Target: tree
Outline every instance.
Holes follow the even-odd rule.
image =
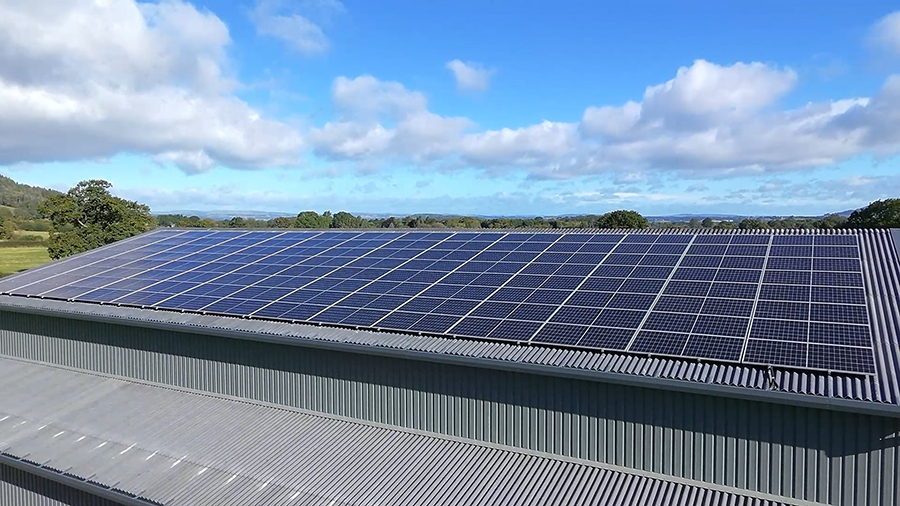
[[[763,220],[752,218],[748,218],[743,220],[738,224],[738,228],[742,230],[760,229],[764,229],[769,228],[767,223]]]
[[[294,227],[299,228],[327,228],[331,227],[333,218],[330,211],[326,211],[321,215],[314,211],[306,211],[299,213],[294,222]]]
[[[596,225],[599,228],[616,228],[633,229],[648,228],[650,224],[648,220],[635,211],[627,210],[617,210],[600,216],[597,220]]]
[[[286,217],[277,217],[269,220],[268,219],[267,226],[271,228],[290,228],[294,227],[295,219],[290,218]]]
[[[228,223],[228,228],[245,228],[249,227],[249,223],[242,217],[233,217]]]
[[[691,218],[687,227],[695,229],[697,228],[701,228],[702,224],[700,220],[697,218]]]
[[[332,219],[331,228],[366,228],[369,222],[363,218],[355,216],[347,212],[342,211],[335,214]]]
[[[66,193],[50,196],[40,205],[38,210],[41,215],[51,221],[51,228],[48,243],[48,252],[51,258],[58,259],[98,247],[145,232],[154,227],[155,223],[148,206],[114,196],[109,191],[112,185],[108,182],[101,180],[90,180],[80,182]]]
[[[864,208],[854,211],[847,220],[847,226],[854,228],[900,228],[900,199],[886,199],[873,202]]]
[[[846,225],[848,221],[847,217],[837,214],[832,214],[820,219],[815,221],[813,226],[817,228],[828,229],[833,229],[842,227]]]
[[[12,218],[0,215],[0,240],[5,240],[14,239],[16,230],[17,230],[15,222]]]
[[[704,228],[711,228],[714,226],[714,222],[711,218],[707,217],[708,218],[704,218],[701,222],[701,226]]]

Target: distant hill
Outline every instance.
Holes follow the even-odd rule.
[[[16,214],[24,218],[33,218],[37,217],[37,209],[44,199],[50,196],[61,193],[54,190],[18,183],[12,179],[4,176],[0,176],[0,206],[14,208]]]

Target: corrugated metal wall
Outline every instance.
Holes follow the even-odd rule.
[[[847,505],[897,505],[900,498],[900,420],[610,384],[336,352],[11,313],[0,313],[0,350],[2,354],[253,399],[602,462],[818,502]]]
[[[38,476],[23,471],[0,463],[0,505],[7,506],[116,506],[119,504],[110,501]]]

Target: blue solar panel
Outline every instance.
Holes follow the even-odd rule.
[[[615,328],[610,328],[594,326],[588,328],[578,343],[579,346],[610,350],[624,350],[634,334],[634,330]]]
[[[571,306],[561,306],[555,314],[550,320],[551,322],[584,325],[590,325],[594,322],[596,318],[601,312],[601,308],[595,308]]]
[[[814,343],[802,360],[789,356],[774,364],[865,372],[870,370],[871,346],[857,241],[855,235],[691,233],[580,234],[548,233],[377,231],[366,232],[166,231],[152,233],[0,281],[0,292],[226,314],[497,339],[756,363],[779,347],[768,342]]]
[[[806,367],[807,357],[807,343],[780,341],[762,341],[754,339],[750,339],[747,344],[746,354],[744,360],[750,363],[780,365],[784,365],[794,367]]]
[[[672,332],[640,331],[635,338],[630,348],[630,351],[642,352],[654,354],[673,355],[681,355],[688,338],[688,334],[681,334]]]
[[[581,337],[585,334],[587,327],[575,325],[548,323],[538,332],[534,335],[533,342],[574,346],[580,341]]]
[[[642,328],[649,330],[668,331],[686,333],[690,333],[697,319],[696,315],[673,313],[651,312],[644,323]]]
[[[743,347],[744,339],[731,338],[718,336],[692,335],[688,338],[683,354],[685,356],[704,358],[727,361],[739,361]]]

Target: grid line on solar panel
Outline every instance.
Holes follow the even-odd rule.
[[[608,252],[604,254],[605,256],[596,263],[590,273],[586,276],[582,278],[580,283],[572,290],[546,318],[542,324],[536,329],[533,335],[529,337],[529,343],[536,336],[543,331],[544,327],[559,313],[562,308],[567,306],[570,301],[581,288],[600,267],[616,248],[622,245],[626,236],[624,234]],[[611,296],[602,302],[604,306]],[[583,293],[600,293],[598,292],[580,292]]]
[[[114,244],[106,248],[86,252],[57,262],[7,278],[0,282],[0,286],[9,287],[2,289],[3,293],[21,293],[27,295],[21,290],[28,288],[31,295],[38,290],[44,291],[61,286],[57,282],[79,270],[74,276],[78,278],[105,271],[108,267],[101,267],[101,264],[110,265],[119,265],[126,264],[144,255],[133,253],[141,249],[143,253],[160,251],[177,247],[179,244],[177,240],[180,236],[193,240],[212,234],[212,232],[196,233],[186,233],[169,236],[153,241],[145,243],[141,241],[134,247],[123,248],[121,243]],[[135,245],[136,241],[127,243],[130,247]],[[146,236],[137,236],[142,238]]]
[[[330,287],[346,286],[345,291],[335,292],[337,294],[329,296],[325,304],[330,307],[335,306],[342,301],[352,295],[359,293],[366,293],[362,290],[379,282],[392,272],[396,272],[401,267],[411,262],[415,261],[415,256],[405,259],[395,266],[393,271],[389,270],[372,279],[361,280],[362,284],[357,283],[353,285],[347,286],[346,282],[332,283]],[[369,242],[370,249],[366,250],[360,258],[366,258],[366,256],[376,252],[383,252],[387,249],[401,251],[405,251],[401,245],[407,248],[415,248],[416,242],[422,242],[422,240],[418,241],[409,241],[405,238],[411,237],[409,233],[404,233],[389,239],[383,238],[375,242]],[[376,309],[393,309],[393,306],[404,299],[394,296],[390,298],[379,297],[369,302],[366,306]],[[341,247],[349,243],[360,236],[353,236],[345,241],[337,244],[330,248],[320,252],[308,259],[323,258],[324,253],[339,251]],[[341,271],[344,267],[339,267],[323,274],[323,277],[318,281],[296,288],[295,291],[329,279],[328,276],[334,276]],[[414,278],[415,274],[414,272],[410,277],[399,276],[403,279],[390,285],[389,290],[381,290],[381,293],[392,292],[404,285],[403,281]],[[282,300],[291,294],[287,294],[268,302],[271,304]],[[314,320],[319,313],[308,315],[307,319]],[[424,245],[431,245],[438,244],[441,242],[427,241]],[[398,246],[395,248],[386,248],[389,246]],[[315,298],[310,301],[316,303]]]
[[[174,277],[182,273],[182,269],[192,270],[198,266],[183,260],[196,254],[216,248],[218,244],[215,241],[215,233],[211,235],[177,246],[149,256],[149,259],[161,258],[164,262],[157,267],[155,272],[163,272],[167,274],[162,278],[158,282]],[[118,292],[107,291],[96,294],[92,294],[95,290],[104,289],[113,282],[97,286],[85,287],[90,289],[83,290],[80,294],[74,295],[70,298],[77,298],[89,301],[108,302],[116,302],[109,298],[114,294],[123,295]],[[53,292],[65,291],[68,286],[79,286],[87,280],[78,279],[71,282],[63,284],[55,290],[51,290],[39,293],[41,296],[54,297]],[[249,234],[245,233],[231,237],[222,242],[225,244],[237,240]],[[141,260],[133,260],[120,266],[140,265]],[[71,273],[77,276],[77,269]],[[130,279],[133,274],[123,279]],[[213,242],[206,241],[213,238]]]
[[[277,238],[263,241],[251,247],[267,253],[263,255],[246,255],[236,254],[242,257],[250,257],[247,264],[236,263],[233,256],[226,256],[208,264],[198,267],[197,271],[204,270],[204,266],[210,266],[213,276],[206,277],[196,286],[187,291],[187,294],[198,293],[215,293],[223,299],[239,292],[244,296],[253,293],[255,298],[269,300],[285,295],[297,286],[295,281],[302,278],[290,278],[282,275],[291,268],[289,263],[267,263],[282,257],[284,252],[295,251],[297,247],[316,240],[320,232],[306,232],[298,234],[293,234],[291,239]],[[301,286],[313,281],[316,277],[309,277]],[[269,288],[257,294],[254,290],[266,287]],[[269,241],[274,241],[272,247],[268,246]],[[201,310],[206,311],[205,305]],[[243,293],[242,289],[249,291]]]
[[[538,248],[524,248],[525,242],[512,241],[518,234],[505,234],[496,237],[496,240],[483,247],[488,249],[508,239],[510,244],[519,244],[511,248],[504,248],[496,253],[503,253],[503,256],[495,255],[497,263],[512,254],[506,252],[531,249],[534,255],[529,257],[528,262],[515,262],[515,269],[501,269],[508,272],[504,275],[496,274],[483,274],[471,280],[469,286],[475,283],[484,283],[484,289],[477,298],[473,298],[475,303],[465,311],[459,312],[457,321],[447,328],[446,332],[453,333],[453,327],[477,310],[482,305],[489,300],[504,298],[496,296],[515,276],[519,274],[529,265],[537,261],[541,254],[546,251],[559,240],[559,236],[547,238],[550,242],[541,242],[542,246]],[[517,302],[522,302],[533,290],[526,292],[524,288],[511,288],[511,290],[518,290],[523,292],[515,296]],[[473,271],[482,272],[490,270],[492,266],[485,266],[485,269],[479,267]],[[458,266],[460,272],[470,272],[464,268],[465,264]],[[433,286],[438,286],[442,279],[436,279]],[[463,293],[467,288],[461,287],[459,293]],[[452,271],[446,275],[451,275],[458,271]],[[483,276],[492,276],[491,280]],[[488,337],[486,336],[474,336],[478,337]],[[410,302],[416,299],[413,297]],[[499,265],[495,263],[490,265]]]
[[[234,263],[242,266],[235,271],[248,272],[255,272],[259,273],[263,267],[256,263],[275,254],[291,246],[285,246],[266,255],[247,258],[237,261],[236,257],[249,257],[240,253],[256,248],[265,250],[269,241],[276,241],[285,234],[279,234],[223,255],[216,255],[216,258],[211,258],[206,262],[186,271],[181,275],[193,272],[200,272],[202,267],[216,263]],[[211,277],[198,282],[192,281],[191,285],[183,286],[171,293],[184,293],[191,296],[191,291],[212,283],[218,277]],[[171,297],[153,303],[163,308],[170,307],[176,309],[184,309],[176,302],[171,302]],[[174,276],[159,281],[153,285],[149,285],[142,290],[153,291],[155,287],[159,287],[178,277]],[[314,235],[304,236],[305,238],[302,242],[315,236]],[[192,300],[189,305],[194,305],[196,301]],[[275,272],[281,269],[276,269]]]
[[[312,286],[328,289],[347,282],[342,279],[330,279],[321,277],[339,270],[348,262],[329,262],[324,255],[329,252],[339,253],[358,244],[378,244],[382,246],[404,236],[395,236],[388,240],[385,234],[379,234],[367,240],[358,239],[362,236],[357,233],[337,233],[332,240],[324,236],[317,236],[303,240],[302,245],[306,246],[308,241],[318,247],[312,248],[304,248],[300,250],[308,253],[304,260],[299,261],[300,265],[317,266],[309,268],[307,274],[314,276],[314,280],[292,288],[286,292],[268,292],[259,308],[249,314],[255,316],[259,311],[267,311],[268,306],[278,302],[294,299],[305,287]],[[341,298],[333,292],[323,292],[319,295],[311,298],[306,298],[304,303],[308,303],[316,306],[323,305],[319,310],[310,314],[307,310],[296,308],[283,314],[279,318],[295,320],[306,320],[313,314],[320,312]],[[270,275],[269,278],[277,274],[290,271],[293,267],[287,267],[282,270]],[[262,280],[253,280],[247,284],[251,286]],[[294,248],[301,243],[289,247]]]
[[[727,291],[718,287],[711,288],[710,292],[720,296],[720,292],[731,293],[728,295],[737,295],[732,299],[752,299],[751,316],[743,330],[743,334],[740,336],[743,340],[740,354],[740,361],[743,361],[746,354],[750,336],[752,333],[755,320],[751,317],[755,314],[760,298],[760,294],[763,288],[765,273],[774,257],[771,254],[774,241],[774,236],[769,234],[766,244],[766,250],[761,263],[759,266],[763,273],[758,277],[754,287],[754,291],[751,298],[749,288],[745,289],[740,285],[735,286],[732,290]],[[744,290],[747,293],[737,293]]]
[[[640,327],[652,312],[682,314],[706,323],[682,332],[691,336],[680,355],[732,361],[734,344],[746,320],[746,306],[753,303],[760,326],[746,335],[758,341],[770,323],[792,316],[807,327],[807,340],[814,342],[808,322],[816,326],[816,339],[833,340],[822,346],[853,346],[871,350],[859,262],[854,253],[855,237],[816,248],[821,257],[736,256],[758,254],[775,246],[810,246],[809,241],[780,240],[761,234],[752,236],[726,235],[709,241],[723,256],[690,255],[692,245],[703,245],[702,235],[637,234],[617,236],[613,242],[579,242],[564,235],[514,234],[516,241],[500,243],[505,234],[494,234],[493,241],[478,240],[487,236],[472,232],[466,240],[450,241],[452,232],[435,237],[414,232],[403,240],[402,248],[381,248],[391,241],[401,242],[395,234],[381,243],[370,235],[331,235],[305,248],[291,248],[296,238],[277,242],[271,235],[245,243],[232,231],[227,244],[213,232],[189,245],[176,241],[144,258],[130,250],[117,260],[81,270],[90,278],[79,282],[99,303],[134,292],[141,305],[171,305],[191,312],[202,306],[209,311],[306,321],[319,314],[322,322],[417,332],[451,333],[447,324],[458,325],[465,317],[499,321],[498,328],[480,331],[474,336],[516,341],[554,342],[554,328],[560,333],[554,344],[596,347],[597,336],[628,336],[631,343],[641,331],[663,333],[673,329],[651,322],[646,330]],[[434,288],[432,304],[411,303],[428,288]],[[395,312],[397,324],[385,327],[374,323]],[[847,359],[845,368],[866,368],[869,364]],[[580,329],[593,315],[591,330],[579,338]],[[781,331],[779,339],[803,339]],[[687,290],[688,295],[671,295],[661,292]],[[798,254],[798,250],[783,249],[784,254]],[[434,247],[445,240],[446,250]],[[625,349],[621,344],[601,348]],[[292,250],[276,255],[283,246]],[[485,302],[485,298],[512,302]],[[665,354],[665,350],[638,351]],[[357,293],[366,299],[349,298]],[[811,320],[801,316],[809,310]]]
[[[670,284],[675,280],[680,269],[683,269],[680,266],[688,254],[695,245],[694,244],[698,237],[697,235],[692,235],[685,245],[677,261],[673,263],[672,269],[646,309],[646,311],[637,326],[635,332],[632,336],[625,349],[630,349],[635,346],[636,340],[640,338],[645,331],[643,330],[649,322],[651,326],[663,326],[667,324],[677,327],[687,327],[685,331],[690,332],[690,328],[696,319],[696,315],[693,315],[693,320],[688,321],[691,316],[662,313],[653,313],[652,308],[657,305]],[[666,327],[659,330],[671,330]],[[661,316],[651,316],[655,314]]]

